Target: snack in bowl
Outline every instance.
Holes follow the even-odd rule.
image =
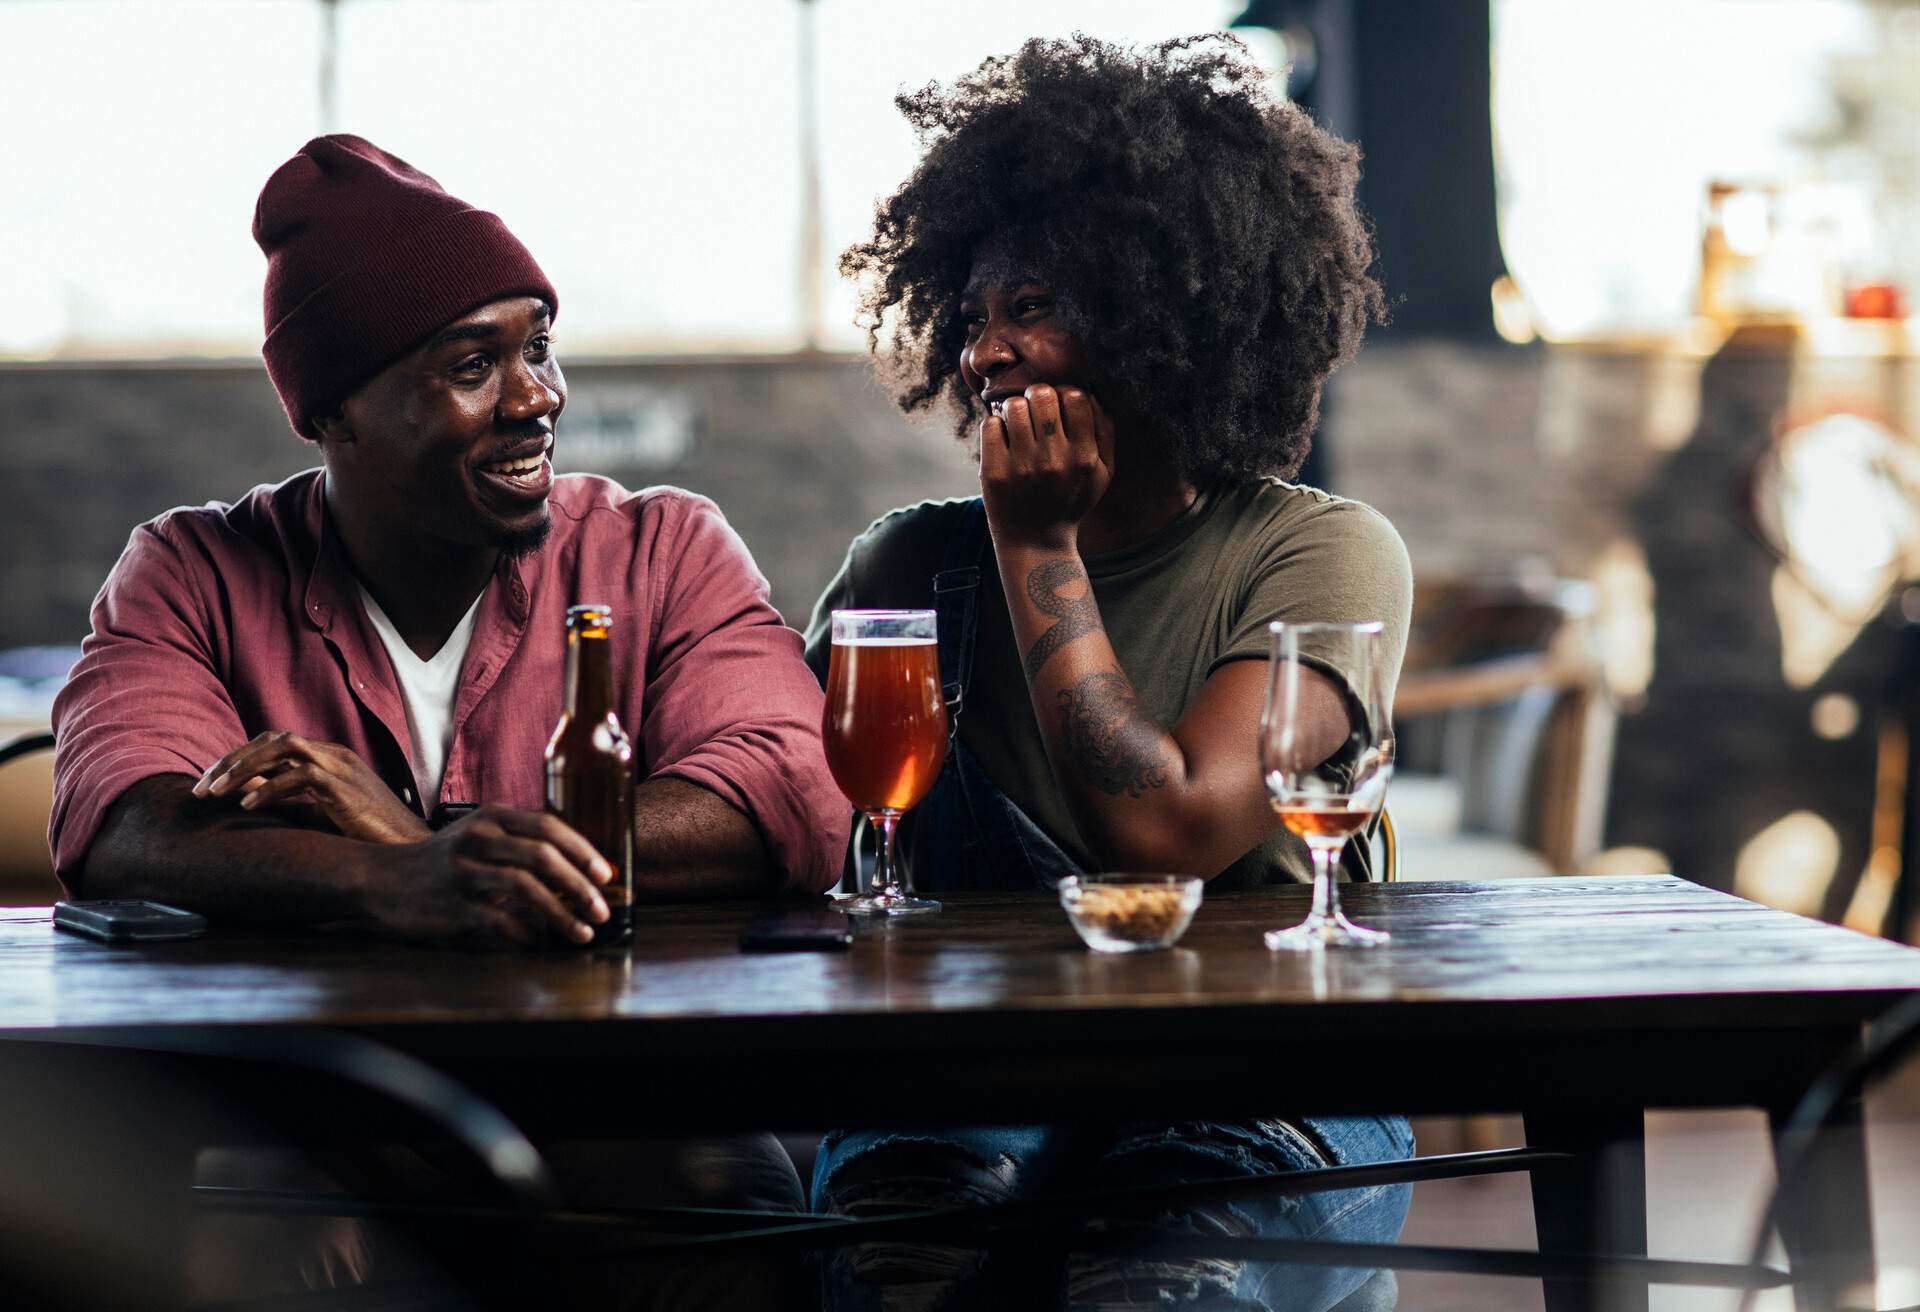
[[[1077,933],[1090,949],[1116,953],[1160,949],[1173,945],[1186,930],[1202,899],[1204,881],[1196,877],[1177,875],[1115,875],[1070,876],[1059,883],[1059,899]]]

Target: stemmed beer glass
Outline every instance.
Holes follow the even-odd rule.
[[[1263,936],[1270,950],[1304,950],[1384,944],[1389,935],[1352,924],[1339,910],[1335,861],[1349,836],[1362,832],[1382,807],[1394,760],[1394,744],[1383,691],[1382,623],[1275,623],[1269,625],[1271,651],[1268,689],[1261,729],[1262,771],[1271,804],[1287,828],[1307,843],[1313,862],[1313,906],[1304,923]]]
[[[934,784],[947,751],[948,721],[939,672],[935,612],[928,610],[835,610],[831,616],[832,640],[823,730],[826,759],[837,784],[856,809],[866,815],[878,833],[878,858],[869,892],[837,899],[837,906],[854,914],[901,915],[939,911],[939,902],[913,896],[900,883],[894,849],[894,831],[900,816],[922,800]]]

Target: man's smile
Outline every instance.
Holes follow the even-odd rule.
[[[489,484],[517,500],[537,501],[545,499],[551,489],[553,474],[550,458],[552,439],[548,436],[542,438],[538,447],[477,467],[477,473]]]

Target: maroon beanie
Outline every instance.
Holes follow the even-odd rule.
[[[479,306],[514,294],[541,296],[557,314],[558,296],[532,256],[497,217],[450,196],[431,178],[359,137],[341,134],[314,138],[269,177],[256,205],[252,234],[269,260],[264,295],[265,363],[296,433],[316,439],[311,420],[345,399],[373,376],[447,324]]]

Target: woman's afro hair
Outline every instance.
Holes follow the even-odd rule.
[[[1156,419],[1179,476],[1294,474],[1308,451],[1325,379],[1355,353],[1368,323],[1386,318],[1367,227],[1354,206],[1360,153],[1267,89],[1267,75],[1231,36],[1196,36],[1131,50],[1078,34],[1066,40],[1030,40],[1012,55],[992,58],[947,88],[934,83],[895,99],[922,139],[923,159],[907,181],[878,207],[871,237],[843,253],[839,267],[861,287],[860,319],[876,352],[888,337],[899,405],[913,413],[947,398],[956,408],[962,437],[975,429],[985,407],[961,382],[957,364],[966,333],[957,308],[977,250],[986,239],[1011,240],[1072,308],[1074,332],[1100,372],[1100,394],[1110,407]]]

